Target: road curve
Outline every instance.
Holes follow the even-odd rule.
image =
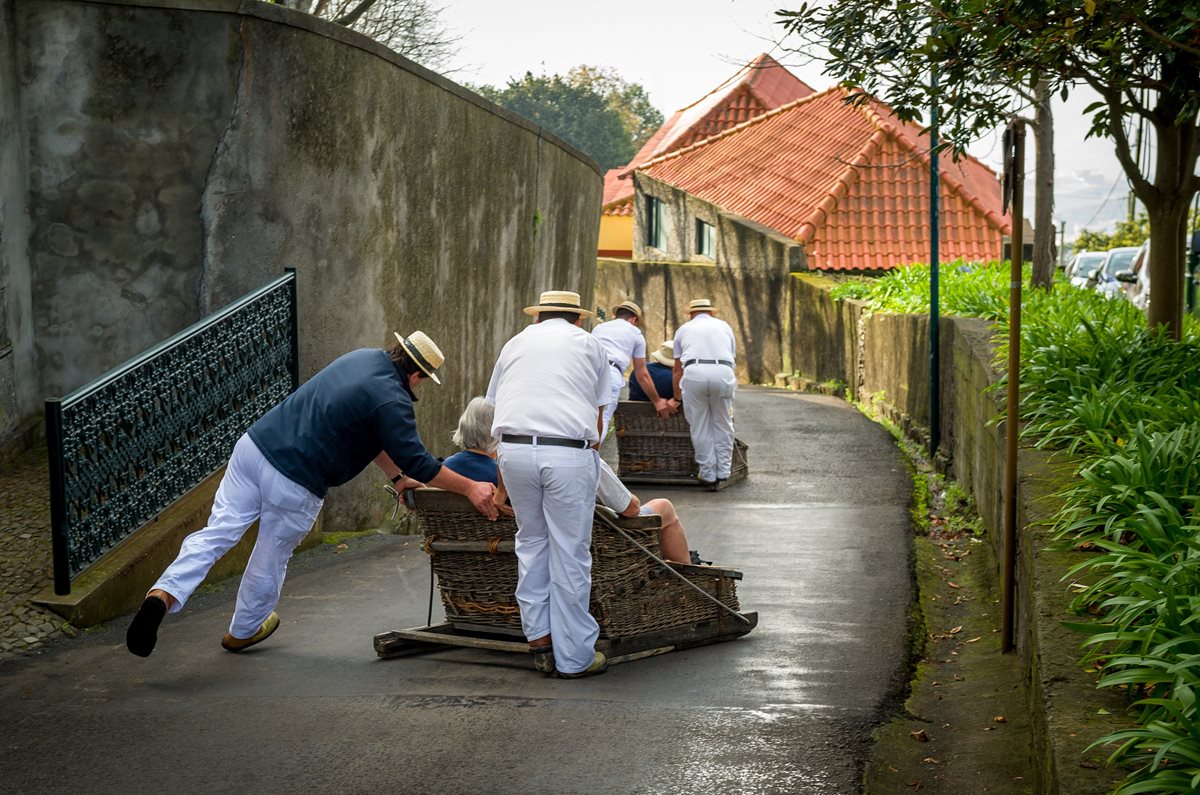
[[[736,434],[750,445],[750,479],[716,494],[676,488],[638,494],[675,499],[692,544],[705,557],[742,568],[741,604],[761,615],[757,630],[738,641],[655,657],[616,667],[604,676],[574,681],[547,680],[535,674],[524,656],[461,650],[395,660],[377,660],[370,644],[376,632],[424,624],[429,584],[427,560],[413,537],[375,537],[356,541],[340,552],[329,546],[295,557],[280,606],[282,628],[268,643],[238,656],[218,647],[232,608],[235,580],[197,595],[184,613],[167,620],[152,658],[138,659],[123,650],[124,621],[55,644],[45,655],[0,663],[0,729],[4,789],[11,792],[171,792],[672,793],[857,793],[871,730],[895,704],[902,687],[905,619],[911,588],[907,516],[909,477],[889,434],[837,399],[759,388],[741,388],[736,401]]]

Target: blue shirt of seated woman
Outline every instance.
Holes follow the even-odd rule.
[[[494,459],[486,455],[470,450],[463,450],[443,460],[442,464],[456,473],[473,480],[495,484],[498,484],[498,466]]]

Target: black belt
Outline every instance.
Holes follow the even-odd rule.
[[[685,368],[695,364],[717,364],[726,366],[732,369],[734,367],[734,363],[726,360],[706,359],[692,359],[684,362],[683,365]]]
[[[548,446],[556,446],[585,449],[592,445],[588,441],[584,440],[545,436],[535,436],[503,434],[500,440],[507,443],[524,444],[532,444]]]

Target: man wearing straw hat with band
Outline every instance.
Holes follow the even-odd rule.
[[[736,377],[734,369],[736,345],[731,326],[713,316],[718,312],[709,299],[696,299],[689,303],[690,320],[679,327],[674,337],[674,396],[682,401],[689,426],[701,484],[713,488],[730,476],[734,443],[734,431],[731,412],[736,386]]]
[[[598,435],[610,392],[609,364],[602,344],[580,327],[583,318],[593,314],[581,307],[579,294],[566,291],[543,291],[537,304],[523,309],[537,320],[506,343],[496,363],[485,399],[496,407],[491,434],[499,440],[500,489],[495,498],[501,504],[507,491],[518,527],[514,545],[519,569],[515,595],[537,671],[571,679],[603,672],[608,665],[604,655],[594,649],[600,628],[589,611],[591,579],[591,534],[595,496],[599,474]]]
[[[418,436],[413,408],[415,387],[427,378],[441,384],[437,372],[443,362],[442,352],[424,332],[416,331],[387,349],[362,349],[340,356],[262,417],[237,441],[216,495],[207,526],[185,538],[178,556],[153,586],[126,632],[129,652],[146,658],[155,648],[158,628],[166,613],[180,611],[218,558],[235,545],[253,522],[259,521],[258,535],[239,588],[232,622],[220,645],[228,651],[238,653],[267,639],[280,625],[275,612],[291,553],[313,526],[328,488],[346,483],[374,461],[400,490],[428,484],[466,495],[480,512],[495,519],[494,485],[472,481],[444,467],[428,453]]]
[[[610,399],[605,408],[601,438],[607,435],[608,428],[619,401],[621,391],[625,383],[625,372],[632,361],[634,377],[660,417],[667,418],[677,410],[677,406],[660,396],[647,370],[645,338],[640,328],[641,308],[632,301],[623,301],[612,309],[614,318],[595,327],[591,333],[604,346],[611,370]]]

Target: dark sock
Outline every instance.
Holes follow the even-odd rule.
[[[132,621],[127,631],[126,641],[128,650],[135,655],[142,657],[149,657],[156,644],[158,628],[167,612],[167,605],[162,599],[155,597],[147,597]]]

